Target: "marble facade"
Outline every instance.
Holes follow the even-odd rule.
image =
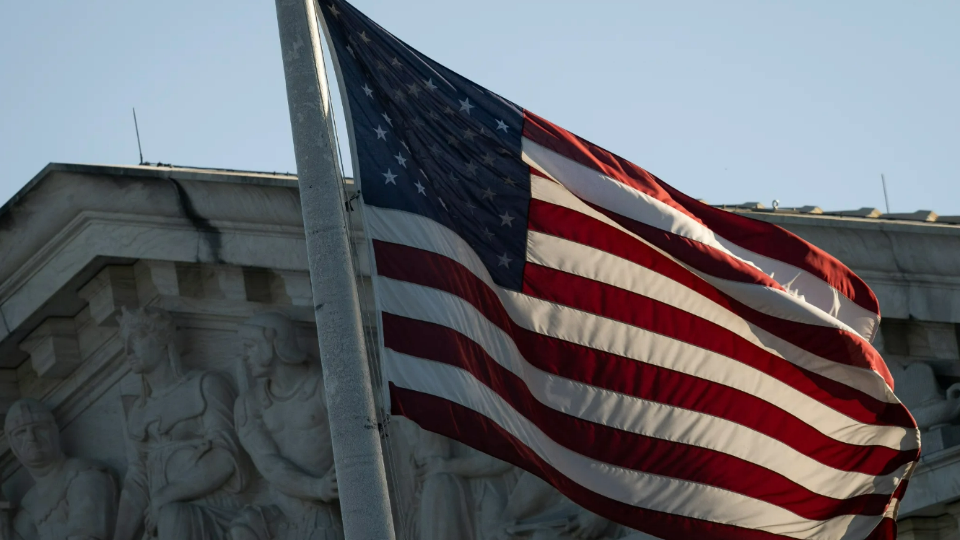
[[[119,167],[51,164],[0,210],[0,412],[7,422],[0,443],[0,539],[138,539],[331,540],[343,538],[317,347],[296,180],[286,175],[159,167]],[[838,256],[868,281],[880,298],[885,317],[879,343],[895,374],[899,393],[923,427],[924,457],[901,508],[901,538],[924,540],[960,539],[960,358],[957,325],[960,321],[960,227],[938,224],[757,213],[755,217],[775,221]],[[386,423],[387,465],[399,537],[408,540],[450,539],[491,540],[529,539],[640,540],[651,537],[620,528],[576,506],[534,476],[397,418]],[[358,219],[353,220],[361,291],[371,290]],[[371,297],[361,298],[370,337],[375,340]]]

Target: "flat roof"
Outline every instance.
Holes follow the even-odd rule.
[[[52,172],[68,172],[82,174],[123,176],[162,179],[172,178],[185,180],[272,185],[280,187],[293,187],[298,177],[292,173],[287,173],[181,166],[168,164],[112,165],[64,163],[50,163],[38,173],[0,208],[0,215],[4,214],[33,188],[39,181]],[[885,214],[875,208],[866,207],[854,210],[826,211],[817,206],[810,206],[787,208],[780,207],[768,208],[756,201],[737,204],[711,205],[716,208],[765,220],[798,223],[797,219],[780,220],[776,218],[801,218],[819,220],[871,223],[896,222],[903,224],[956,228],[960,226],[960,216],[941,216],[930,210],[918,210],[914,212]],[[346,179],[347,184],[353,184],[352,179]]]

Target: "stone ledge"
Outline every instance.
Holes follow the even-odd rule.
[[[63,378],[71,374],[80,365],[81,360],[77,338],[76,327],[72,318],[48,318],[20,344],[20,348],[29,354],[32,367],[41,378]]]

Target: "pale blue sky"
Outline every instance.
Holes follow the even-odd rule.
[[[557,0],[355,0],[355,5],[392,32],[426,54],[525,107],[641,165],[687,193],[719,204],[780,199],[783,206],[815,204],[831,210],[884,205],[879,173],[887,175],[893,212],[931,209],[943,215],[960,214],[960,2],[952,0],[913,2],[882,0],[723,1]],[[139,161],[130,108],[136,105],[146,161],[188,165],[289,172],[295,171],[273,1],[169,0],[48,0],[41,2],[5,2],[0,15],[0,202],[8,199],[49,161],[126,164]]]

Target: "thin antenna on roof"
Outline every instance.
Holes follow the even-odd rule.
[[[141,143],[140,139],[138,126],[135,108],[133,108],[133,116],[135,124],[136,135],[137,137],[138,147],[140,159],[140,165],[144,165],[144,161],[143,156]]]
[[[883,187],[884,194],[886,207],[886,213],[889,214],[890,212],[889,200],[887,191],[887,187],[884,174],[881,174],[882,183]]]

